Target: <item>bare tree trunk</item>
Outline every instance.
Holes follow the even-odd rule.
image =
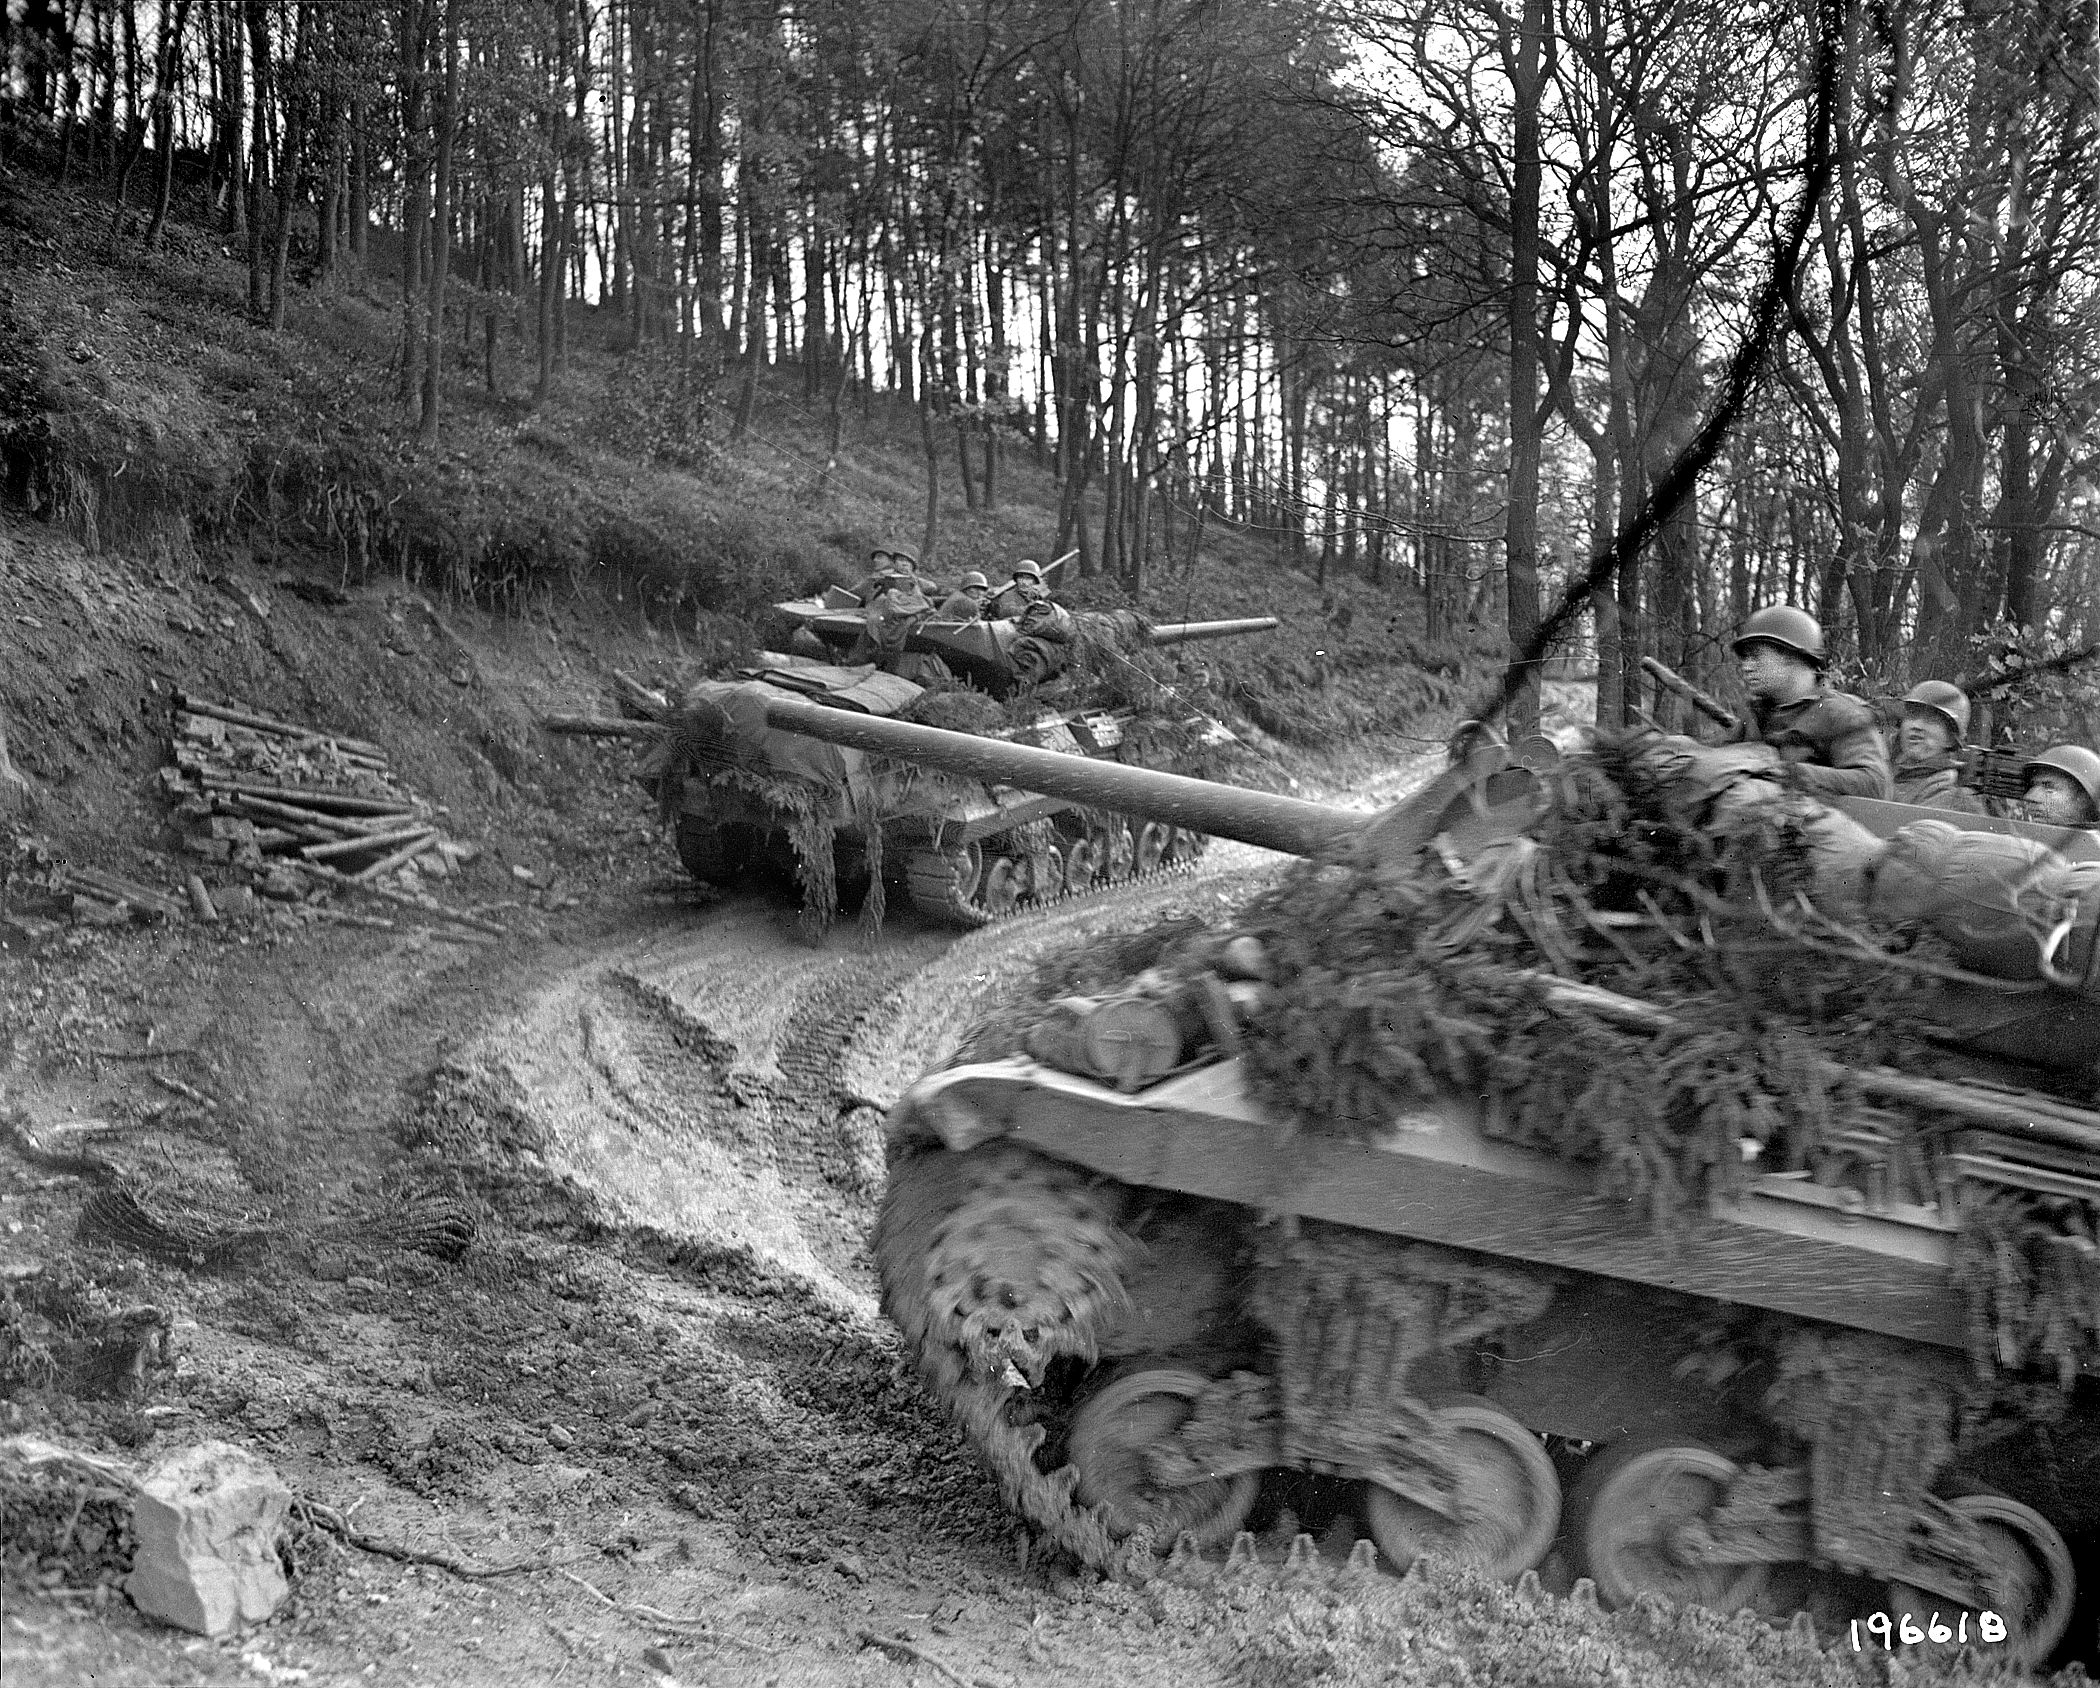
[[[1542,176],[1540,103],[1550,17],[1547,0],[1525,0],[1515,41],[1504,31],[1500,49],[1513,100],[1514,144],[1510,214],[1509,409],[1510,465],[1505,540],[1508,640],[1512,652],[1527,649],[1538,628],[1540,615],[1537,557],[1542,428],[1538,391],[1541,361],[1538,326],[1540,247],[1539,213]],[[1513,737],[1537,732],[1540,700],[1539,677],[1534,669],[1511,699],[1507,716]]]
[[[940,505],[939,466],[940,450],[933,398],[934,380],[930,369],[923,384],[927,390],[920,403],[920,419],[922,446],[926,472],[926,491],[920,561],[923,569],[929,571],[936,566]]]
[[[285,320],[289,246],[291,241],[293,204],[298,181],[307,94],[304,84],[313,7],[303,3],[298,10],[290,73],[282,89],[281,148],[276,184],[269,289],[269,326],[274,330],[282,330]]]
[[[446,287],[450,267],[454,145],[458,125],[460,76],[458,0],[445,0],[441,37],[444,66],[443,100],[438,120],[438,147],[432,225],[426,358],[423,372],[419,437],[427,442],[435,438],[439,422]]]

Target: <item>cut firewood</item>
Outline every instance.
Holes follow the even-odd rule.
[[[70,865],[63,869],[68,878],[82,888],[107,900],[127,902],[133,906],[178,918],[184,910],[184,904],[174,896],[144,885],[99,870]]]
[[[345,735],[322,733],[313,728],[283,721],[260,713],[200,698],[190,693],[178,691],[175,695],[177,705],[193,714],[208,716],[260,731],[299,738],[326,738],[346,750],[384,761],[385,755],[383,748],[371,742]]]
[[[334,813],[353,815],[408,815],[414,813],[414,805],[406,800],[372,798],[361,794],[269,785],[205,773],[201,780],[207,790],[232,792]]]
[[[309,842],[367,834],[375,819],[382,825],[391,824],[391,817],[371,817],[364,819],[325,813],[298,805],[232,792],[214,793],[215,800],[249,817],[277,822],[296,829],[305,828],[323,835]]]
[[[345,747],[340,741],[310,729],[266,729],[246,727],[211,717],[177,711],[174,717],[178,754],[193,758],[232,749],[262,749],[293,754],[328,754],[358,769],[384,775],[390,771],[384,756]]]
[[[415,841],[419,844],[435,840],[434,828],[419,826],[395,831],[306,846],[298,854],[307,861],[321,861],[340,856],[357,854],[376,849],[384,851]]]
[[[187,877],[186,885],[191,905],[198,918],[207,923],[215,923],[219,916],[206,887],[200,875],[192,874]]]
[[[423,835],[406,842],[403,847],[353,874],[351,878],[360,883],[378,879],[404,865],[418,855],[435,846],[437,840],[434,832],[426,831]]]

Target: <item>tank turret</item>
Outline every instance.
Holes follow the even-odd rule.
[[[2100,1340],[2085,1312],[2099,1288],[2100,1116],[2065,1078],[1967,1056],[2021,1015],[2058,1017],[2039,1055],[2092,1073],[2100,876],[2029,830],[1887,805],[1825,806],[1788,787],[1763,751],[1657,737],[1613,748],[1614,798],[1598,800],[1598,759],[1527,769],[1486,746],[1379,815],[1053,754],[789,699],[767,706],[769,728],[1327,861],[1257,897],[1236,931],[1184,927],[1115,941],[1119,967],[1059,966],[1074,994],[1012,1006],[891,1110],[889,1184],[874,1244],[885,1302],[922,1374],[1037,1535],[1105,1571],[1232,1544],[1232,1564],[1258,1559],[1267,1519],[1297,1520],[1288,1560],[1310,1579],[1326,1556],[1403,1567],[1432,1552],[1499,1577],[1587,1578],[1613,1607],[1646,1595],[1821,1624],[1827,1637],[1866,1611],[1924,1633],[1957,1626],[2030,1665],[2053,1656],[2080,1604],[2074,1542],[2100,1530]],[[1903,982],[1936,1054],[1841,1060],[1784,1017],[1792,1000],[1837,987],[1847,959]],[[1670,881],[1655,841],[1683,814],[1766,855],[1714,856],[1704,878]],[[1951,961],[1864,951],[1861,915],[1900,915],[1947,943]],[[1553,857],[1600,819],[1621,829],[1601,868]],[[1990,1024],[1961,1026],[1952,1010],[1981,991]],[[1688,979],[1653,996],[1606,984]]]
[[[1280,622],[1273,616],[1152,624],[1133,614],[1051,611],[1041,627],[1025,619],[953,621],[922,613],[882,633],[881,646],[893,658],[936,659],[947,672],[997,696],[1052,678],[1064,668],[1075,640],[1139,647],[1167,647],[1273,631]],[[843,655],[853,650],[869,629],[869,615],[848,592],[833,587],[825,598],[783,602],[773,607],[795,624],[797,638],[812,655],[820,650]]]

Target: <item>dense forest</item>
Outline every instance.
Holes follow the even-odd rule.
[[[1781,328],[1698,486],[1590,606],[1603,720],[1623,718],[1642,653],[1700,677],[1726,662],[1727,630],[1758,602],[1784,597],[1816,610],[1857,665],[1886,683],[1971,669],[1984,640],[2100,642],[2100,195],[2095,0],[1827,0],[1821,7],[1667,0],[835,0],[8,0],[0,8],[0,150],[37,154],[106,204],[114,240],[154,248],[175,208],[246,244],[251,312],[281,322],[289,288],[396,288],[403,429],[437,437],[458,382],[514,382],[544,396],[563,382],[570,305],[585,301],[617,320],[664,446],[703,469],[710,440],[747,428],[762,371],[798,371],[806,403],[832,416],[885,390],[915,407],[927,478],[925,544],[938,547],[941,499],[998,500],[1006,453],[1025,445],[1056,467],[1061,549],[1131,585],[1218,523],[1265,536],[1278,564],[1419,589],[1434,633],[1472,621],[1507,627],[1517,643],[1701,428],[1763,291]],[[1798,265],[1784,263],[1784,230],[1806,220]]]

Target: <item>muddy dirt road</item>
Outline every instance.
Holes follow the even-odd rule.
[[[133,1185],[198,1226],[274,1225],[268,1244],[210,1268],[75,1240],[83,1183],[6,1157],[4,1259],[10,1274],[41,1270],[96,1307],[151,1301],[173,1317],[176,1365],[144,1401],[36,1394],[8,1404],[9,1426],[150,1460],[208,1435],[252,1446],[360,1539],[311,1523],[300,1531],[295,1599],[259,1631],[216,1645],[149,1626],[100,1577],[119,1550],[16,1501],[4,1649],[8,1683],[295,1682],[855,1684],[1856,1681],[1852,1663],[1756,1625],[1644,1611],[1611,1617],[1549,1596],[1427,1576],[1372,1579],[1353,1596],[1294,1588],[1278,1567],[1294,1522],[1271,1519],[1264,1567],[1124,1589],[1037,1559],[910,1377],[877,1304],[865,1242],[881,1183],[880,1111],[1046,950],[1181,911],[1217,918],[1283,866],[1275,857],[1221,844],[1194,871],[961,937],[898,918],[871,944],[846,929],[811,948],[777,901],[610,894],[531,940],[483,948],[339,929],[194,947],[142,937],[17,968],[9,977],[10,1099],[39,1124],[88,1113],[119,1122],[106,1150]],[[473,1246],[449,1263],[356,1226],[428,1190],[454,1191],[478,1217]],[[134,1062],[94,1053],[153,1032],[209,1106],[170,1106]]]

